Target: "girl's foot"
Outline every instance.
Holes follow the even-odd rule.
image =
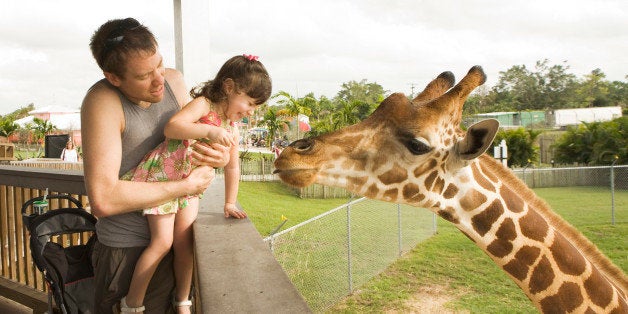
[[[145,307],[144,306],[134,307],[129,307],[126,303],[126,297],[123,297],[120,302],[120,313],[142,313],[145,311]]]
[[[175,299],[173,302],[173,306],[175,307],[175,311],[179,314],[187,314],[191,313],[192,300],[176,301]]]

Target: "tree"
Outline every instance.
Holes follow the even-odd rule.
[[[538,148],[534,143],[535,139],[542,133],[540,131],[528,130],[519,127],[518,129],[512,130],[499,131],[496,136],[494,141],[494,145],[497,145],[504,139],[508,148],[508,166],[510,167],[517,166],[524,167],[529,163],[533,163],[538,161]]]
[[[3,117],[1,115],[0,117],[5,118],[9,118],[13,120],[17,120],[25,117],[29,115],[28,112],[35,110],[34,104],[30,102],[30,104],[26,106],[16,110],[8,114]]]
[[[15,123],[13,119],[9,118],[3,118],[1,119],[0,120],[0,136],[7,137],[7,138],[18,131],[21,127],[16,123]]]
[[[608,97],[609,101],[609,105],[614,106],[623,106],[625,110],[628,106],[628,82],[614,81],[608,84],[608,88],[609,92]]]
[[[285,114],[291,116],[296,117],[296,138],[299,139],[299,123],[298,116],[299,114],[310,115],[311,111],[310,107],[316,102],[316,99],[311,96],[307,96],[303,98],[297,99],[288,93],[284,91],[279,91],[278,93],[272,96],[272,98],[281,98],[276,102],[280,105],[284,106],[286,108],[276,113],[280,115]]]
[[[270,146],[275,141],[278,131],[283,128],[288,126],[288,121],[283,119],[279,116],[277,114],[278,109],[274,107],[270,107],[264,114],[264,120],[260,123],[268,128],[270,142],[269,140],[266,145]]]
[[[339,108],[346,105],[344,103],[358,102],[357,114],[359,120],[363,120],[370,115],[384,98],[385,91],[383,87],[375,82],[369,84],[365,78],[359,82],[353,81],[346,82],[341,85],[342,89],[338,93],[334,99]]]
[[[622,117],[611,121],[601,122],[583,123],[577,126],[569,127],[566,133],[554,144],[556,161],[560,163],[603,164],[610,164],[613,160],[612,156],[617,156],[619,164],[628,162],[628,121],[628,117]]]
[[[579,107],[600,107],[607,106],[609,102],[608,95],[609,93],[608,82],[604,81],[605,75],[600,69],[595,69],[589,74],[585,76],[585,80],[580,84],[576,90],[576,93],[579,97]]]
[[[554,109],[565,108],[569,106],[573,103],[573,91],[576,84],[576,80],[574,75],[566,72],[570,68],[565,65],[549,65],[549,61],[546,59],[542,61],[537,61],[533,71],[528,70],[525,65],[520,65],[514,66],[504,72],[500,72],[500,78],[493,90],[495,94],[495,100],[502,108],[516,111]]]
[[[339,108],[333,115],[333,130],[337,130],[343,127],[354,124],[360,121],[359,114],[359,108],[362,107],[364,103],[358,100],[355,100],[350,102],[342,100]]]
[[[32,123],[35,123],[30,125],[30,129],[33,130],[35,138],[38,141],[42,139],[47,135],[51,133],[57,129],[53,124],[46,120],[41,119],[37,118],[34,118]]]

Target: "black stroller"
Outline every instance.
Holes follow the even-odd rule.
[[[31,254],[37,268],[41,271],[48,286],[48,301],[49,313],[53,313],[53,298],[60,313],[92,313],[94,306],[93,270],[91,260],[91,255],[94,243],[96,239],[95,230],[96,218],[83,209],[81,202],[69,195],[63,194],[47,195],[47,199],[67,199],[79,208],[66,207],[39,213],[33,203],[44,200],[44,196],[37,197],[29,200],[22,207],[22,216],[24,225],[30,233],[30,242]],[[64,246],[50,239],[56,236],[67,236],[75,234],[89,234],[89,240],[84,244]],[[33,209],[28,213],[27,208]]]

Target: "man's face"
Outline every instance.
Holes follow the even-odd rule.
[[[128,56],[126,70],[123,76],[113,80],[112,84],[118,87],[127,98],[133,102],[141,106],[146,106],[150,104],[160,102],[163,98],[165,77],[164,79],[165,70],[162,56],[158,50],[153,54],[146,52],[133,53]]]

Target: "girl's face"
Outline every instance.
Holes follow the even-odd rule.
[[[232,121],[238,121],[245,117],[251,116],[254,112],[257,107],[255,100],[242,92],[235,92],[228,95],[228,105],[225,114],[228,119]]]

